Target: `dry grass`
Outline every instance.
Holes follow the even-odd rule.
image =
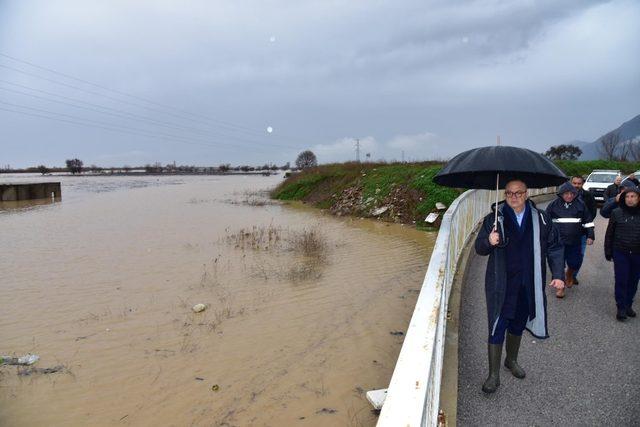
[[[303,229],[302,231],[290,233],[289,240],[290,248],[296,252],[307,257],[321,259],[325,258],[327,245],[325,236],[317,229],[313,228],[311,229]]]
[[[327,263],[328,244],[325,236],[319,228],[315,227],[296,230],[284,229],[270,225],[266,227],[253,227],[249,229],[242,229],[235,233],[227,234],[226,242],[243,251],[250,250],[261,253],[269,253],[276,256],[281,256],[275,266],[269,265],[268,260],[258,256],[256,263],[251,268],[252,276],[266,281],[274,277],[278,277],[291,282],[295,282],[321,278],[321,268]],[[291,253],[295,253],[292,258]]]
[[[280,243],[282,239],[282,229],[270,225],[267,227],[260,227],[254,226],[250,229],[242,229],[235,233],[228,234],[226,238],[227,243],[234,245],[236,248],[244,250],[248,249],[259,250],[268,250],[276,248]]]

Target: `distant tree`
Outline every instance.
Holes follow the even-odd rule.
[[[552,160],[577,160],[580,156],[582,154],[582,150],[578,147],[574,145],[568,144],[563,144],[561,145],[553,146],[543,154],[547,157]]]
[[[244,172],[248,172],[250,169],[250,167],[246,165],[242,166],[240,166],[240,170]]]
[[[279,168],[282,170],[289,170],[291,168],[290,163],[291,162],[288,162]]]
[[[67,168],[72,174],[81,173],[83,169],[83,162],[76,158],[74,159],[68,159],[66,160],[66,164]]]
[[[50,169],[48,168],[44,165],[39,165],[37,168],[38,172],[44,175],[50,172]]]
[[[272,164],[270,168],[273,171],[275,171],[279,169],[275,164]]]
[[[224,173],[228,172],[231,168],[230,164],[226,163],[228,164],[220,164],[218,168],[220,172]]]
[[[132,169],[131,166],[127,165],[124,165],[123,168],[122,168],[125,173],[129,173],[131,170]]]
[[[313,152],[309,150],[305,150],[299,154],[296,160],[295,164],[299,169],[303,169],[317,166],[317,160],[316,156]]]
[[[262,170],[269,170],[270,168],[269,164],[265,164],[259,169]]]

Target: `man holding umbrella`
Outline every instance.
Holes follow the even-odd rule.
[[[489,255],[485,283],[490,330],[488,340],[489,376],[481,388],[486,393],[493,393],[499,385],[499,374],[503,343],[506,335],[506,356],[504,364],[516,378],[525,378],[525,371],[516,363],[523,331],[527,329],[537,338],[547,338],[546,302],[542,283],[545,279],[546,258],[549,262],[553,279],[549,285],[557,289],[563,289],[564,264],[563,247],[558,232],[548,216],[536,208],[534,203],[528,200],[526,183],[512,179],[505,188],[506,203],[498,205],[498,228],[494,227],[494,213],[486,216],[475,242],[475,250],[480,255]]]
[[[534,203],[528,199],[527,187],[539,188],[563,184],[567,178],[554,164],[541,155],[530,150],[513,147],[496,146],[479,148],[462,153],[452,159],[433,180],[438,184],[455,187],[485,189],[496,188],[496,200],[498,195],[497,187],[505,187],[505,203],[496,202],[491,213],[485,217],[475,242],[475,250],[480,255],[489,255],[485,278],[485,290],[488,325],[488,345],[489,375],[481,389],[486,393],[494,393],[500,384],[499,375],[503,344],[506,336],[506,357],[504,364],[516,378],[525,378],[525,372],[519,365],[517,360],[522,334],[525,329],[538,338],[548,338],[545,287],[547,260],[551,269],[552,279],[549,285],[557,289],[563,289],[564,265],[563,248],[558,231],[546,213],[537,209]]]

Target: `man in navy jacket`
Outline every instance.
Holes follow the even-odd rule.
[[[546,278],[546,266],[548,261],[552,274],[551,286],[557,289],[563,288],[563,247],[557,230],[546,213],[537,209],[534,203],[528,200],[526,183],[519,180],[511,180],[505,187],[506,202],[493,207],[498,210],[497,227],[494,226],[494,212],[486,216],[475,242],[475,250],[480,255],[489,256],[485,278],[485,292],[489,335],[488,342],[489,375],[481,389],[486,393],[495,392],[500,383],[499,374],[503,343],[506,335],[506,356],[504,364],[516,378],[525,378],[525,371],[516,363],[523,331],[527,330],[538,338],[548,338],[544,282]]]
[[[574,272],[580,268],[583,258],[581,245],[581,241],[583,234],[587,237],[586,241],[587,245],[592,245],[595,238],[594,233],[594,224],[591,214],[585,205],[578,197],[577,191],[569,181],[560,186],[558,193],[558,198],[549,204],[546,210],[547,213],[557,227],[564,245],[564,257],[567,267],[565,277],[565,283],[567,288],[573,287],[574,282]],[[565,289],[557,289],[556,297],[561,298],[565,297]]]

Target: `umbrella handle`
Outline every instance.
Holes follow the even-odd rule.
[[[499,173],[497,173],[496,176],[496,198],[495,209],[494,228],[497,230],[498,207],[498,202],[499,182]]]

